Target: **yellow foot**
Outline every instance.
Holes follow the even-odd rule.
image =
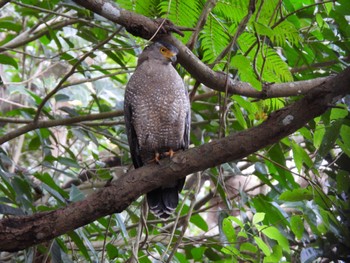
[[[164,153],[165,156],[169,156],[171,159],[174,155],[175,153],[171,148],[169,151]]]
[[[147,162],[149,163],[153,163],[154,162],[158,164],[159,164],[160,159],[160,155],[157,151],[155,154],[155,155],[154,159],[153,159]]]

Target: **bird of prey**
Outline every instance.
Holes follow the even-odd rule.
[[[124,113],[127,135],[132,159],[135,168],[138,168],[149,163],[156,161],[165,156],[172,156],[174,152],[183,149],[187,149],[189,144],[190,108],[189,98],[182,79],[173,66],[172,62],[176,61],[176,56],[178,52],[177,48],[168,43],[159,41],[147,46],[139,56],[137,66],[126,87],[124,106]],[[150,210],[157,216],[161,218],[168,218],[172,212],[176,209],[178,202],[178,195],[184,186],[185,179],[173,180],[169,179],[168,184],[147,193],[147,200]]]

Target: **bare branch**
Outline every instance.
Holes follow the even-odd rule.
[[[45,120],[34,122],[32,121],[26,125],[19,128],[0,137],[0,145],[21,135],[33,130],[40,128],[46,128],[63,125],[70,125],[81,122],[86,121],[105,119],[114,117],[123,116],[123,111],[113,111],[110,112],[80,116],[70,118],[51,120]],[[1,119],[4,121],[9,121],[9,119]]]
[[[125,27],[127,31],[134,35],[134,36],[138,36],[148,40],[159,30],[158,35],[167,34],[173,32],[179,33],[179,30],[167,19],[163,24],[163,19],[158,19],[154,20],[127,10],[118,7],[114,2],[106,0],[102,0],[98,1],[94,0],[72,0],[76,3],[95,13],[96,13],[112,21]],[[160,31],[159,29],[159,25],[162,24]]]

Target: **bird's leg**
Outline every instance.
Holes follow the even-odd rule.
[[[169,156],[171,159],[174,155],[175,153],[171,148],[169,151],[164,153],[165,156]]]
[[[154,161],[158,164],[159,164],[160,158],[160,154],[157,152],[156,151]]]
[[[152,163],[155,162],[156,164],[160,164],[159,163],[161,157],[159,153],[157,152],[155,152],[155,154],[154,159],[149,160],[148,163]]]
[[[158,164],[159,164],[161,158],[164,157],[162,158],[169,156],[171,159],[174,155],[175,153],[171,148],[170,150],[161,154],[159,152],[155,152],[155,154],[154,159],[151,160],[147,163],[152,163],[154,162]]]

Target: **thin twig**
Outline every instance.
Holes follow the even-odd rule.
[[[42,110],[48,100],[60,90],[62,89],[62,86],[65,81],[74,73],[76,68],[91,54],[96,50],[101,47],[105,44],[109,42],[121,29],[119,28],[107,38],[98,44],[88,52],[85,53],[72,67],[69,71],[60,81],[52,91],[47,94],[47,95],[42,101],[38,107],[37,112],[34,118],[34,119],[35,124],[38,120]]]
[[[104,257],[106,245],[107,238],[111,222],[112,216],[111,214],[108,219],[108,222],[104,238],[103,243],[102,249],[101,253],[102,253],[101,259],[101,263],[104,263]]]
[[[253,13],[255,9],[255,0],[250,0],[249,6],[248,9],[248,13],[242,20],[239,24],[236,31],[229,44],[218,56],[215,60],[210,66],[212,67],[221,61],[232,48],[236,42],[238,38],[243,32]]]
[[[194,31],[186,45],[191,50],[193,50],[194,46],[197,41],[199,34],[203,28],[207,20],[207,18],[212,9],[213,9],[218,1],[219,0],[208,0],[205,4],[203,8],[202,12],[197,22],[197,24],[194,30]]]
[[[40,128],[47,128],[57,126],[66,125],[70,125],[81,122],[86,121],[97,120],[116,117],[121,116],[123,116],[123,111],[111,111],[113,112],[108,112],[96,114],[92,114],[83,116],[79,116],[63,119],[50,120],[40,121],[28,123],[28,124],[23,126],[0,137],[0,145],[21,135],[33,130]]]
[[[201,174],[202,173],[198,173],[197,179],[197,183],[194,189],[194,193],[193,194],[191,203],[189,209],[185,218],[185,221],[182,227],[180,235],[177,240],[166,262],[168,263],[172,262],[172,259],[183,239],[186,231],[196,203],[195,200],[200,188]]]

